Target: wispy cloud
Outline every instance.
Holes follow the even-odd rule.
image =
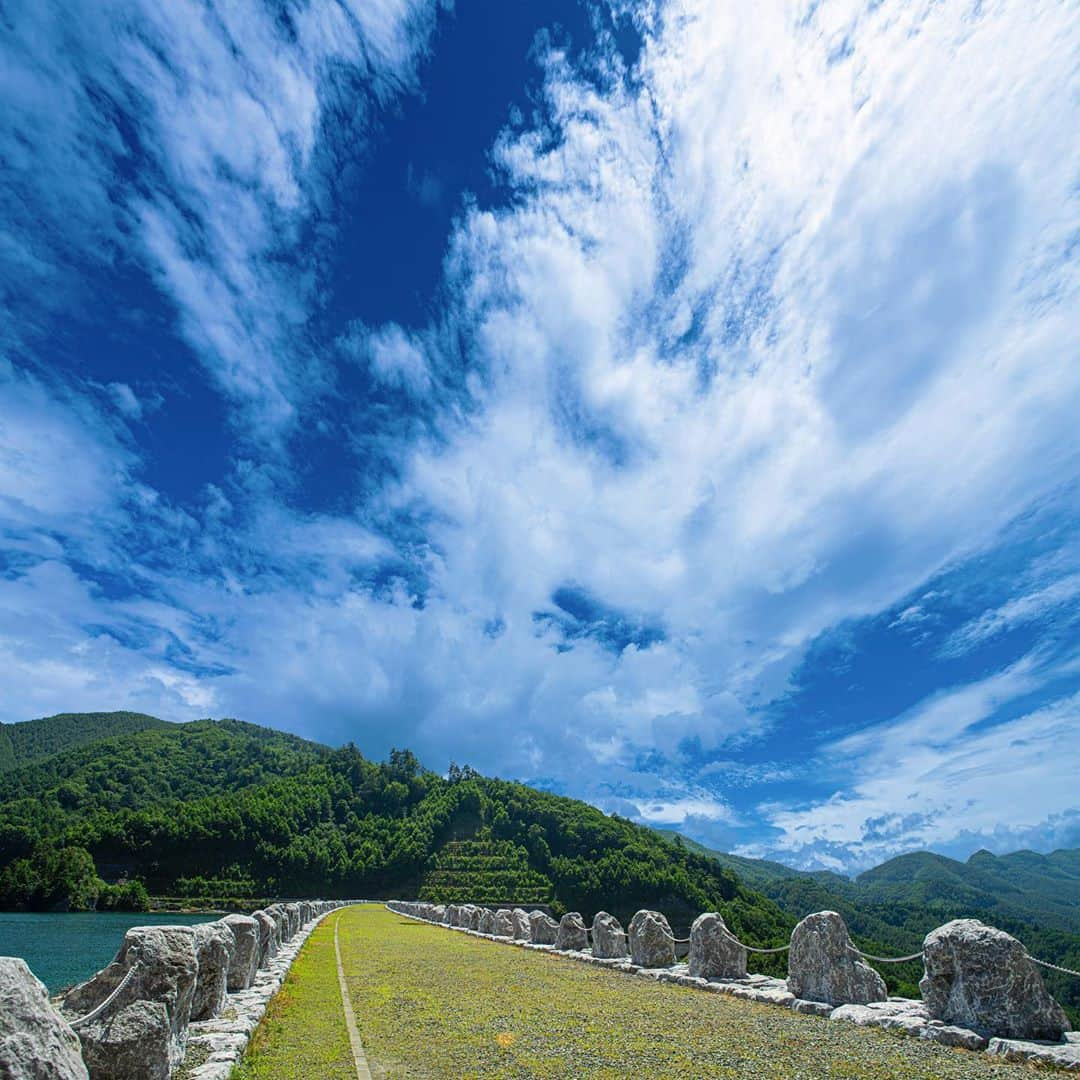
[[[949,843],[1000,827],[1048,829],[1074,801],[1053,741],[1076,736],[1076,706],[1054,650],[995,657],[991,671],[952,677],[918,708],[865,717],[881,726],[830,741],[829,753],[858,770],[835,794],[750,808],[734,789],[806,779],[770,709],[819,634],[902,606],[889,622],[966,657],[1019,625],[1038,628],[1075,606],[1075,570],[1060,569],[949,623],[926,590],[929,578],[999,545],[1002,528],[1034,503],[1070,503],[1079,389],[1074,172],[1061,86],[1072,76],[1076,33],[1063,4],[1004,2],[991,6],[760,3],[750,23],[731,5],[679,0],[640,17],[644,49],[633,72],[603,35],[580,61],[542,41],[535,115],[499,136],[490,159],[506,199],[494,208],[467,201],[450,239],[438,309],[429,327],[321,325],[338,174],[370,149],[361,145],[382,104],[413,87],[435,14],[433,1],[305,5],[284,21],[255,5],[101,5],[65,23],[44,4],[23,6],[2,45],[0,151],[14,163],[0,287],[27,317],[2,324],[17,367],[1,371],[0,490],[11,556],[0,658],[18,712],[125,703],[178,716],[233,712],[379,751],[406,743],[437,767],[453,757],[505,775],[538,776],[640,818],[743,833],[792,856],[844,865],[915,843]],[[147,267],[242,439],[227,473],[182,504],[146,482],[137,434],[138,383],[25,374],[58,306],[88,287],[88,267]],[[327,425],[322,406],[330,392],[360,396],[355,417]],[[299,508],[281,492],[306,483],[320,490],[319,510]],[[283,431],[320,448],[288,457]]]

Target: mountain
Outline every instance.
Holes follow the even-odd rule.
[[[417,894],[442,900],[547,902],[554,910],[605,908],[627,918],[640,906],[661,906],[683,930],[699,911],[717,907],[753,942],[783,942],[793,923],[780,909],[705,856],[673,850],[651,831],[580,802],[454,768],[447,779],[423,769],[411,753],[395,750],[385,764],[369,762],[352,746],[336,750],[282,733],[232,720],[166,724],[86,742],[0,774],[0,884],[0,906],[53,903],[62,889],[34,884],[56,861],[56,852],[84,851],[105,880],[137,879],[156,894],[220,897],[311,894],[384,896]],[[75,858],[63,881],[76,875],[87,895],[85,862]]]
[[[167,722],[148,715],[131,712],[111,712],[105,713],[61,714],[35,720],[11,724],[0,724],[0,772],[35,762],[57,753],[106,738],[151,729],[167,727]]]
[[[761,947],[784,944],[797,918],[829,907],[844,914],[858,946],[883,956],[911,953],[931,928],[959,915],[979,915],[1019,935],[1033,954],[1074,968],[1080,966],[1080,935],[1070,933],[1077,852],[1040,856],[1029,852],[998,858],[982,852],[964,864],[923,853],[887,863],[853,881],[830,873],[805,873],[774,863],[713,852],[674,834],[656,832],[584,803],[454,767],[445,778],[422,768],[411,752],[395,749],[385,763],[368,762],[353,745],[336,750],[289,734],[234,720],[138,724],[126,733],[92,715],[84,730],[77,716],[29,722],[19,746],[37,746],[30,762],[0,772],[0,907],[48,908],[124,902],[117,889],[216,899],[294,895],[355,896],[418,896],[438,901],[548,904],[555,912],[608,910],[625,921],[641,906],[664,910],[682,937],[696,913],[718,909],[742,940]],[[921,967],[916,962],[880,968],[891,990],[914,995]],[[1080,987],[1051,972],[1047,983],[1068,1008],[1080,1009]],[[783,972],[783,956],[762,958],[758,970]]]
[[[982,849],[964,863],[925,851],[899,856],[855,878],[857,897],[873,903],[903,902],[920,904],[932,909],[964,906],[971,911],[1017,919],[1030,919],[1042,925],[1080,933],[1080,850],[1061,850],[1045,855],[1026,850],[998,857]]]
[[[855,937],[884,944],[877,955],[904,955],[917,951],[926,932],[952,919],[970,916],[998,926],[1019,937],[1034,956],[1075,969],[1080,968],[1080,850],[1061,850],[1044,856],[1027,850],[999,857],[982,850],[963,862],[928,852],[915,852],[897,857],[852,879],[826,871],[802,872],[775,862],[736,856],[706,848],[670,830],[661,830],[669,842],[708,856],[771,899],[794,920],[819,909],[839,910]],[[1080,981],[1067,975],[1043,971],[1049,988],[1072,1012],[1074,1023],[1080,1015]],[[913,994],[921,969],[918,962],[892,967],[893,978]]]

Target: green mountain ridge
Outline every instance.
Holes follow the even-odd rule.
[[[914,952],[927,931],[953,917],[972,914],[1018,934],[1034,954],[1074,968],[1080,966],[1080,935],[1070,930],[1078,913],[1078,852],[997,857],[980,852],[965,864],[923,852],[900,857],[852,880],[828,872],[806,873],[778,863],[715,852],[673,833],[649,829],[577,801],[453,767],[447,778],[423,769],[410,752],[395,750],[384,764],[370,762],[352,745],[336,750],[286,733],[234,720],[173,724],[131,714],[91,714],[86,732],[78,729],[78,713],[2,728],[17,729],[25,763],[0,771],[0,908],[90,904],[100,881],[132,882],[158,895],[244,898],[270,896],[417,896],[442,902],[547,903],[555,910],[608,911],[625,920],[641,906],[662,909],[682,934],[700,911],[719,910],[743,941],[765,947],[784,944],[796,920],[812,911],[832,908],[844,914],[858,946],[882,956]],[[881,967],[891,990],[914,995],[921,967],[913,963]],[[1080,1010],[1080,987],[1050,972],[1047,982],[1067,1007]],[[785,960],[769,957],[758,970],[783,972]]]
[[[105,713],[59,714],[34,720],[9,724],[0,723],[0,773],[44,759],[54,754],[112,736],[168,727],[169,722],[144,714],[121,711]]]
[[[931,852],[915,852],[896,857],[851,879],[828,871],[801,871],[778,863],[713,851],[670,830],[658,830],[671,842],[711,858],[770,899],[796,921],[812,911],[829,909],[841,912],[856,940],[880,942],[883,948],[866,950],[879,955],[907,955],[917,950],[927,932],[954,918],[975,917],[1016,935],[1034,956],[1075,969],[1080,968],[1080,850],[1060,850],[1045,856],[1028,850],[999,857],[980,850],[963,863]],[[1065,974],[1043,971],[1048,987],[1070,1011],[1075,1024],[1080,1018],[1080,980]],[[918,961],[890,968],[895,979],[913,984],[922,972]]]

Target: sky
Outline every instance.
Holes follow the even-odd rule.
[[[1080,73],[1080,27],[1070,0],[762,0],[751,8],[733,0],[407,0],[0,0],[0,722],[70,711],[136,709],[174,720],[234,716],[381,757],[398,745],[441,772],[453,761],[574,797],[728,851],[851,873],[917,848],[951,855],[1080,846],[1076,748],[1080,739]]]

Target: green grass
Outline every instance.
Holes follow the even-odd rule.
[[[404,919],[376,906],[348,909],[340,915],[342,952],[347,979],[372,1074],[376,1078],[590,1078],[663,1077],[732,1078],[942,1080],[1031,1075],[1025,1067],[876,1030],[865,1029],[587,966],[564,958],[522,950]],[[331,924],[318,930],[301,955],[302,971],[284,1008],[276,1003],[258,1033],[240,1077],[345,1077],[349,1070],[304,1055],[322,1053],[331,1035],[346,1054],[340,1007],[330,1016],[336,990]],[[322,1035],[307,1026],[318,1023]]]
[[[324,919],[307,940],[253,1035],[242,1063],[233,1071],[232,1080],[354,1080],[356,1076],[343,1014],[335,960],[334,924],[340,913]]]

